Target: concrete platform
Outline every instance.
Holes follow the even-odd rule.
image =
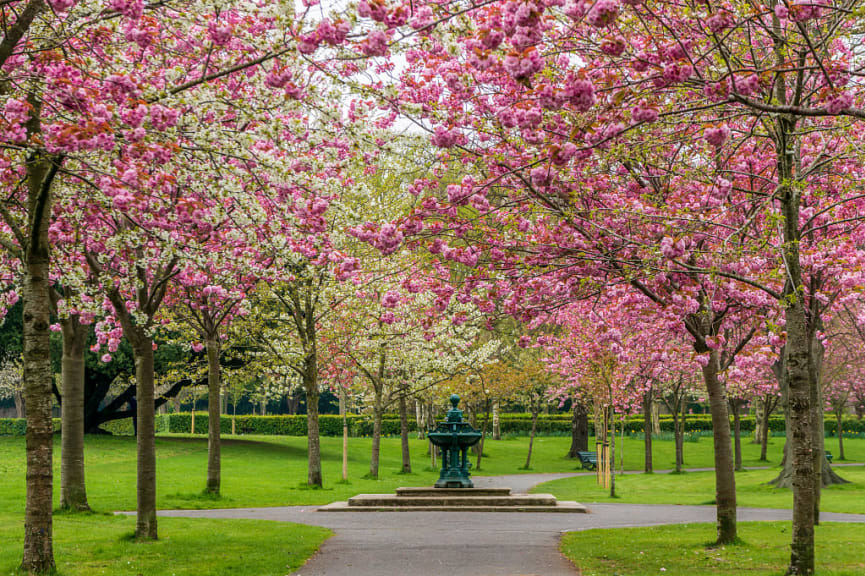
[[[401,505],[350,506],[348,501],[338,501],[316,509],[320,512],[506,512],[545,513],[588,513],[588,509],[583,505],[574,501],[558,501],[553,505],[462,505],[458,506],[438,505],[409,506]]]
[[[587,513],[586,507],[573,501],[558,502],[552,494],[510,494],[510,488],[490,488],[448,489],[424,488],[398,488],[395,494],[361,494],[344,501],[335,502],[317,509],[324,512],[343,511],[361,512],[404,511],[421,511],[504,512],[558,512]]]

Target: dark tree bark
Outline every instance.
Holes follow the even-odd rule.
[[[577,452],[584,451],[588,451],[588,408],[583,404],[575,400],[573,402],[571,429],[571,444],[567,456],[569,458],[577,458]]]
[[[531,429],[525,469],[529,470],[530,466],[534,440],[537,428],[537,421],[540,408],[540,402],[533,397],[531,398],[530,404],[530,408],[532,416],[532,424]]]
[[[407,390],[400,390],[399,405],[400,427],[401,437],[402,473],[411,473],[411,463],[409,445],[409,437],[408,414],[406,394]]]
[[[140,539],[157,540],[156,495],[155,415],[154,395],[155,383],[154,357],[151,339],[139,328],[134,338],[138,342],[132,346],[135,352],[138,430],[137,431],[137,508],[136,537]]]
[[[835,409],[836,423],[836,429],[838,437],[839,451],[838,460],[845,460],[844,448],[843,439],[843,428],[842,423],[843,413],[843,409]]]
[[[218,339],[210,338],[206,340],[206,348],[208,364],[208,455],[206,487],[205,491],[210,494],[219,495],[221,488],[221,423],[220,396],[221,392],[220,343]]]
[[[733,415],[734,454],[734,467],[735,471],[743,471],[741,443],[741,423],[740,412],[741,408],[744,404],[744,400],[736,398],[737,399],[729,399],[729,408]]]
[[[61,320],[63,347],[62,359],[61,448],[61,508],[73,511],[89,511],[85,481],[84,442],[84,400],[85,362],[84,357],[87,343],[88,327],[80,324],[76,315]]]
[[[320,445],[318,376],[317,357],[314,350],[306,357],[304,380],[304,385],[306,393],[307,411],[308,477],[308,485],[322,487],[323,482]]]
[[[23,233],[10,222],[6,222],[18,235],[24,272],[22,325],[24,402],[26,406],[26,492],[23,552],[21,570],[31,573],[47,573],[54,570],[52,505],[53,501],[53,462],[52,377],[50,347],[50,244],[48,235],[53,203],[52,184],[62,159],[49,156],[40,151],[33,151],[26,160],[27,190],[27,226]],[[0,65],[7,58],[36,16],[46,7],[43,1],[30,1],[0,45]],[[40,135],[41,100],[32,94],[28,99],[33,110],[27,124],[28,135]]]
[[[477,471],[481,470],[481,466],[484,449],[484,444],[490,422],[490,412],[491,404],[489,399],[487,399],[485,405],[485,417],[481,433],[481,437],[479,443],[479,448],[477,456],[476,467]]]
[[[24,548],[21,569],[29,573],[48,573],[54,569],[52,508],[53,502],[53,467],[52,374],[50,358],[50,313],[47,227],[51,201],[50,192],[39,193],[47,166],[40,169],[35,164],[45,164],[39,158],[32,158],[28,164],[34,164],[29,170],[31,183],[31,219],[34,236],[25,262],[25,277],[23,289],[23,316],[24,398],[26,406],[26,453],[27,469]]]
[[[168,283],[176,273],[177,260],[174,259],[148,274],[141,263],[135,265],[136,281],[135,297],[139,311],[146,318],[140,325],[127,308],[126,299],[117,286],[110,287],[107,293],[124,333],[132,348],[135,361],[136,377],[135,393],[137,405],[137,513],[135,537],[142,540],[157,540],[156,496],[155,393],[154,343],[150,333],[151,323],[165,296]],[[91,271],[98,276],[104,273],[103,268],[94,254],[88,253],[86,257]]]
[[[644,418],[644,473],[653,473],[652,444],[652,417],[654,401],[654,391],[651,389],[643,393],[643,399],[642,406]]]
[[[383,408],[383,393],[379,387],[376,387],[373,409],[373,429],[371,455],[369,477],[377,480],[379,472],[380,450],[382,422]]]
[[[708,393],[713,425],[713,433],[715,461],[717,530],[719,544],[733,543],[737,539],[736,500],[734,467],[731,445],[729,418],[727,407],[726,391],[718,377],[719,367],[719,358],[717,350],[708,350],[709,360],[702,369],[704,382]]]

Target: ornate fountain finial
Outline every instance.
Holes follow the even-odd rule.
[[[454,409],[456,409],[460,401],[460,397],[456,394],[452,394],[449,398],[449,400],[452,405]]]

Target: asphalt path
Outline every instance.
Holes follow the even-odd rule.
[[[557,549],[562,532],[600,528],[616,528],[715,521],[715,508],[711,506],[646,505],[588,503],[590,514],[543,513],[367,512],[316,512],[316,507],[307,506],[210,510],[168,510],[158,512],[161,516],[248,519],[284,521],[327,527],[335,531],[335,535],[324,543],[320,550],[295,576],[539,576],[575,576],[579,572]],[[477,487],[510,487],[516,493],[525,492],[538,483],[582,474],[535,474],[473,478]],[[791,510],[739,508],[738,520],[791,520]],[[833,522],[865,522],[865,515],[821,513],[821,520]]]

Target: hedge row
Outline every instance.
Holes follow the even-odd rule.
[[[235,417],[235,433],[242,434],[305,436],[307,432],[306,415],[286,415],[264,416],[241,415]],[[156,433],[191,433],[191,413],[156,415]],[[538,415],[537,431],[538,435],[565,435],[570,433],[571,425],[570,415]],[[526,435],[531,431],[531,416],[522,414],[504,414],[499,419],[502,434]],[[348,415],[349,435],[356,436],[372,436],[373,420],[367,415]],[[335,415],[320,415],[319,420],[321,436],[342,436],[342,417]],[[707,415],[687,415],[684,428],[688,432],[712,430],[711,416]],[[25,435],[25,419],[0,419],[0,436]],[[108,432],[118,435],[131,435],[133,431],[131,418],[107,423],[102,427]],[[382,435],[395,436],[400,434],[399,418],[387,414],[382,420]],[[865,434],[865,421],[846,417],[842,422],[845,433],[856,434]],[[625,418],[625,430],[629,433],[643,433],[643,418]],[[195,434],[206,434],[208,430],[208,417],[206,413],[196,413],[195,424]],[[785,429],[783,416],[772,416],[769,421],[770,431],[783,433]],[[742,433],[751,433],[755,428],[755,419],[751,416],[744,416],[739,420]],[[673,418],[664,414],[659,420],[661,432],[673,432]],[[827,415],[824,424],[826,435],[834,435],[836,431],[835,417]],[[232,417],[223,415],[220,422],[221,431],[225,434],[232,433]],[[409,431],[416,432],[416,422],[409,420]],[[594,436],[594,424],[589,421],[589,434]],[[60,420],[54,419],[55,430],[59,430]]]

